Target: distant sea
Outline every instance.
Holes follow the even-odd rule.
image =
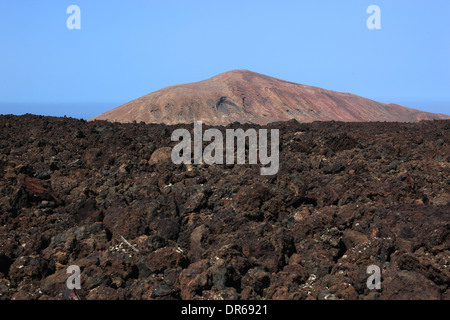
[[[110,103],[8,103],[0,102],[0,114],[11,114],[16,115],[31,114],[48,116],[63,117],[65,116],[75,118],[87,120],[95,116],[115,108],[126,102]]]

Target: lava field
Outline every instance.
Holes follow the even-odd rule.
[[[127,124],[29,115],[20,116],[0,115],[0,299],[43,300],[73,298],[99,300],[183,299],[280,300],[450,299],[450,120],[397,123],[382,122],[360,123],[326,122],[300,123],[293,121],[273,123],[266,126],[231,124],[227,128],[275,128],[280,130],[279,170],[276,175],[264,176],[260,175],[260,164],[178,165],[171,161],[172,133],[177,127],[192,130],[193,125],[173,125],[134,123]],[[68,267],[73,265],[80,267],[81,290],[67,292]],[[374,265],[381,269],[381,289],[369,289],[367,268]]]

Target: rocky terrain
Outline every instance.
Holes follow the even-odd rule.
[[[302,123],[292,121],[269,124],[268,128],[280,128],[280,170],[276,176],[260,176],[259,165],[174,165],[170,157],[172,131],[181,127],[192,129],[192,125],[174,125],[132,123],[126,124],[27,115],[23,116],[0,116],[0,299],[62,299],[76,296],[85,299],[429,299],[450,299],[450,120],[409,123],[358,123],[324,122]],[[77,292],[66,292],[67,267],[76,264],[81,270],[81,289]],[[371,265],[380,266],[382,274],[381,290],[368,290],[366,268]],[[257,126],[232,124],[229,127],[251,128]]]
[[[449,115],[429,113],[393,104],[382,103],[348,93],[338,92],[286,81],[247,70],[233,70],[199,82],[171,86],[148,94],[93,118],[93,120],[107,120],[125,123],[136,122],[173,124],[184,123],[192,123],[196,121],[215,125],[219,124],[226,125],[235,122],[247,123],[264,125],[273,122],[295,119],[301,122],[326,121],[366,122],[371,121],[386,121],[413,122],[421,120],[450,119]]]

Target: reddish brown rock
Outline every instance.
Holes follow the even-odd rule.
[[[171,156],[172,148],[168,147],[164,147],[158,149],[153,152],[150,159],[148,163],[151,165],[156,165],[167,162],[171,162]]]
[[[188,261],[183,252],[181,248],[173,247],[164,247],[166,248],[161,248],[149,254],[146,259],[146,265],[150,272],[155,273],[162,273],[164,270],[174,268],[179,266],[183,268],[188,265]]]
[[[208,264],[207,260],[202,260],[192,264],[187,268],[182,271],[180,275],[178,280],[181,291],[181,298],[186,300],[190,300],[195,298],[196,296],[201,295],[203,290],[208,290],[211,286],[211,281],[210,277],[207,272]]]
[[[419,273],[402,270],[397,272],[388,273],[384,275],[383,287],[383,291],[380,297],[385,300],[414,300],[419,294],[423,300],[437,300],[441,299],[441,294],[437,285]]]
[[[347,249],[352,248],[359,244],[360,245],[365,243],[369,241],[368,237],[360,232],[353,230],[346,230],[343,235],[342,238],[344,244]]]

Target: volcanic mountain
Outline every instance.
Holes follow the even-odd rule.
[[[352,94],[333,91],[286,81],[246,70],[232,70],[203,81],[193,83],[170,86],[148,94],[134,100],[93,118],[90,120],[105,120],[121,122],[136,122],[173,124],[200,121],[206,124],[217,125],[224,125],[235,122],[260,124],[295,119],[300,122],[325,121],[329,120],[352,122],[385,121],[412,122],[423,120],[444,119],[450,119],[448,115],[428,113],[394,104],[381,103]]]

